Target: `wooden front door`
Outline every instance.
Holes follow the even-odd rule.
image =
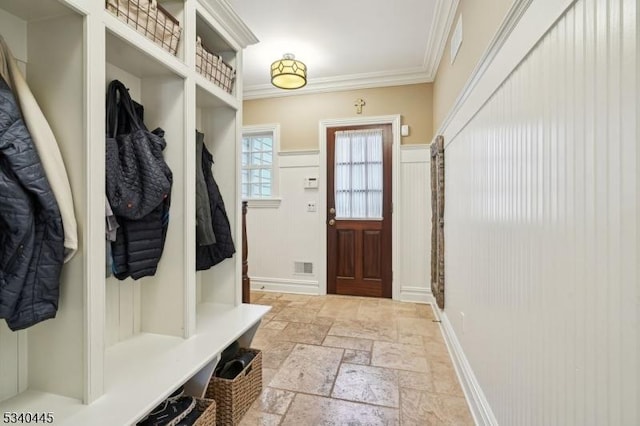
[[[392,298],[392,228],[391,177],[392,137],[391,124],[378,125],[327,128],[327,289],[329,294],[338,294]]]

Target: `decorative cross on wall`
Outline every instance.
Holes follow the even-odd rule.
[[[366,104],[364,100],[360,98],[355,101],[354,105],[356,108],[356,112],[357,114],[361,114],[362,112],[362,107]]]

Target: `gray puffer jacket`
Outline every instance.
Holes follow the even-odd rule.
[[[5,318],[11,330],[24,329],[44,320],[55,317],[58,305],[60,275],[64,256],[64,236],[61,215],[38,155],[22,117],[14,96],[6,82],[0,77],[0,318]]]

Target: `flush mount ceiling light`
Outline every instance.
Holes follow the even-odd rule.
[[[271,81],[273,85],[279,88],[288,90],[301,88],[305,86],[307,82],[307,67],[303,62],[296,60],[293,54],[288,53],[283,55],[282,59],[276,61],[271,64]]]

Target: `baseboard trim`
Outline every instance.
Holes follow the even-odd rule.
[[[251,283],[251,290],[271,292],[277,292],[301,294],[316,295],[320,295],[319,285],[318,281],[308,280],[298,280],[262,277],[250,277]]]
[[[401,286],[399,294],[399,301],[406,302],[420,303],[425,304],[429,304],[434,302],[434,298],[429,290],[421,287],[405,286]]]
[[[445,340],[452,358],[457,375],[461,384],[476,425],[485,426],[497,426],[498,422],[470,365],[454,330],[445,312],[441,311],[434,302],[432,307],[436,316],[439,318]]]

